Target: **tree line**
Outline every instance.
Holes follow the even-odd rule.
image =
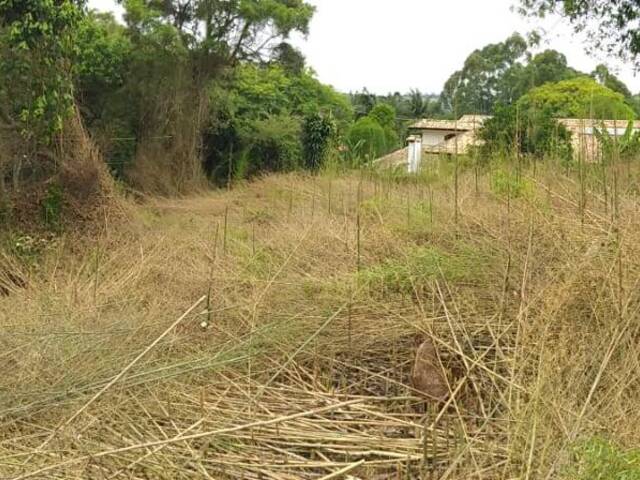
[[[186,193],[213,183],[220,184],[266,172],[299,169],[317,170],[330,160],[351,167],[401,147],[410,123],[419,118],[454,118],[473,113],[495,115],[483,133],[488,145],[519,149],[528,153],[548,152],[559,130],[552,120],[559,116],[592,116],[604,118],[633,118],[640,110],[640,98],[603,65],[588,74],[569,67],[565,56],[553,50],[538,52],[540,37],[515,34],[504,41],[476,49],[448,79],[440,94],[423,94],[418,90],[377,96],[365,90],[344,94],[321,82],[289,39],[294,32],[307,34],[315,7],[301,0],[118,0],[124,9],[124,23],[117,22],[111,14],[88,10],[84,0],[0,0],[0,217],[6,219],[23,204],[55,216],[56,205],[72,204],[81,209],[119,183],[134,192],[170,195]],[[619,11],[607,11],[598,1],[584,3],[586,10],[572,10],[570,1],[561,12],[579,27],[582,14],[621,15]],[[553,2],[522,0],[523,14],[542,15],[550,13]],[[629,45],[625,52],[634,56],[634,38],[622,37]]]

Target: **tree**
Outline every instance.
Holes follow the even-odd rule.
[[[315,8],[302,0],[120,0],[125,7],[125,18],[133,52],[126,77],[125,98],[134,99],[129,110],[134,115],[135,158],[127,174],[138,189],[158,191],[163,194],[187,191],[206,181],[202,163],[215,168],[213,159],[202,159],[202,152],[217,152],[215,148],[201,148],[204,134],[209,141],[217,137],[210,133],[218,127],[212,125],[217,107],[209,105],[211,82],[228,82],[226,77],[252,62],[266,63],[279,45],[283,55],[295,53],[283,45],[289,35],[295,31],[306,33]],[[159,178],[150,186],[143,183],[158,170],[168,171],[163,180]],[[268,109],[252,120],[265,120],[281,114],[275,109]],[[260,124],[266,134],[275,130]],[[238,125],[239,131],[246,131],[246,124]],[[230,164],[226,157],[222,163]]]
[[[529,155],[535,158],[542,158],[547,155],[567,161],[571,158],[572,147],[569,133],[564,126],[558,123],[551,108],[547,108],[539,110],[529,110],[522,112],[516,105],[504,105],[498,104],[495,109],[494,115],[484,123],[479,133],[479,137],[483,142],[481,149],[482,157],[486,159],[496,155],[508,155],[516,153]]]
[[[578,75],[578,72],[568,66],[566,56],[561,53],[554,50],[546,50],[533,56],[520,74],[519,84],[517,88],[518,94],[518,98],[533,88],[549,83],[557,82],[573,78]]]
[[[379,157],[388,152],[384,130],[376,120],[368,116],[366,116],[359,119],[352,127],[347,138],[351,146],[359,146],[360,151],[371,160]]]
[[[368,115],[369,113],[377,103],[377,99],[375,95],[371,93],[365,88],[361,92],[357,92],[351,95],[351,100],[355,113],[358,118]]]
[[[377,103],[370,112],[369,116],[375,119],[383,128],[394,129],[396,122],[396,111],[393,106],[385,103]]]
[[[416,119],[420,119],[425,117],[428,111],[428,100],[424,97],[420,91],[416,89],[412,89],[409,93],[408,98],[408,109],[412,118]]]
[[[299,75],[303,73],[305,69],[306,61],[301,52],[286,42],[283,42],[274,47],[272,54],[272,63],[279,65],[288,73],[295,75]]]
[[[134,57],[133,46],[124,26],[118,23],[112,14],[90,12],[80,23],[77,39],[78,54],[74,68],[75,97],[84,121],[93,139],[98,145],[112,174],[122,179],[126,170],[135,153],[135,141],[131,140],[136,137],[136,113],[140,107],[135,98],[129,98],[129,91],[125,88],[131,85],[130,71],[131,63]]]
[[[260,129],[261,145],[265,146],[268,135],[275,135],[272,144],[279,144],[284,137],[289,144],[292,135],[282,136],[279,130],[270,126],[275,120],[288,118],[297,123],[302,133],[296,140],[304,156],[306,168],[315,168],[323,162],[329,143],[324,145],[321,138],[326,134],[326,122],[331,124],[331,136],[344,134],[351,122],[353,112],[346,96],[319,82],[308,69],[296,75],[277,64],[258,65],[247,63],[236,67],[234,74],[222,82],[215,82],[209,87],[210,103],[210,118],[205,139],[205,162],[208,174],[223,182],[229,178],[229,167],[234,162],[243,166],[239,173],[256,174],[263,168],[281,164],[291,165],[291,162],[264,162],[257,156],[261,149],[250,148],[254,143],[256,124]],[[297,158],[297,165],[302,166],[301,158]],[[271,147],[269,157],[275,158]],[[291,151],[288,147],[277,151]]]
[[[0,114],[0,120],[5,128],[20,130],[22,134],[32,140],[49,142],[53,135],[61,131],[64,119],[71,114],[74,103],[72,76],[72,68],[78,29],[82,16],[82,8],[72,0],[44,0],[0,0]]]
[[[467,58],[461,70],[454,72],[445,84],[441,97],[441,101],[444,109],[452,114],[459,115],[474,113],[489,114],[498,100],[508,103],[517,100],[517,93],[514,88],[514,82],[504,82],[505,76],[513,76],[513,68],[523,68],[519,63],[524,57],[528,47],[525,39],[518,34],[514,34],[502,43],[488,45],[483,48],[475,51]]]
[[[315,11],[314,7],[303,0],[235,0],[228,1],[212,0],[119,0],[126,8],[127,13],[125,19],[130,26],[144,30],[144,22],[139,22],[152,12],[164,22],[179,31],[185,42],[191,50],[198,50],[203,54],[214,55],[229,63],[233,64],[239,60],[259,60],[272,44],[282,42],[293,30],[307,34],[309,23]]]
[[[573,26],[576,32],[585,32],[589,42],[589,50],[616,55],[623,59],[632,61],[636,66],[640,66],[640,31],[637,27],[637,22],[640,15],[640,3],[636,0],[520,0],[521,14],[542,17],[555,14],[565,17]]]
[[[615,119],[626,120],[634,118],[634,112],[627,104],[622,94],[615,92],[604,86],[599,84],[590,77],[585,76],[554,83],[548,83],[534,89],[523,96],[517,103],[522,112],[531,111],[543,111],[548,110],[554,117]]]
[[[600,63],[590,75],[599,83],[615,92],[622,94],[626,99],[630,99],[633,96],[627,86],[617,76],[610,72],[607,66]]]
[[[241,134],[247,143],[239,156],[238,165],[234,173],[239,178],[246,178],[264,172],[289,171],[301,166],[302,151],[301,138],[301,123],[299,119],[286,115],[276,115],[253,121],[248,126],[248,131]]]
[[[378,103],[373,107],[368,116],[376,121],[382,128],[384,132],[385,148],[388,152],[389,151],[397,147],[399,140],[397,129],[396,111],[393,106],[385,103]]]
[[[579,73],[568,66],[564,55],[554,50],[546,50],[535,55],[530,54],[526,39],[515,33],[504,42],[487,46],[472,53],[466,60],[462,70],[455,72],[448,80],[441,95],[442,108],[451,115],[455,114],[460,115],[472,113],[491,114],[496,103],[511,104],[531,89],[549,82],[556,82],[576,77]],[[534,45],[538,40],[534,37],[531,41]]]

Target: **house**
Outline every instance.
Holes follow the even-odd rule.
[[[622,137],[626,132],[629,122],[626,120],[608,120],[578,119],[562,118],[557,121],[564,126],[571,134],[571,141],[573,149],[573,154],[575,159],[591,163],[599,161],[601,153],[601,147],[595,131],[605,132],[612,137]],[[640,132],[640,121],[633,121],[632,126],[634,133]]]
[[[465,115],[457,120],[444,120],[424,119],[412,124],[409,128],[410,135],[407,139],[407,147],[382,158],[378,162],[383,165],[395,166],[403,164],[407,165],[408,171],[413,174],[418,171],[424,155],[434,154],[439,155],[468,154],[471,147],[481,145],[481,141],[478,137],[478,133],[485,121],[492,117],[483,115]],[[574,157],[589,162],[595,162],[599,161],[601,151],[600,144],[595,131],[606,131],[613,137],[621,137],[626,131],[629,122],[621,120],[602,120],[562,118],[557,120],[571,133],[571,139]],[[634,132],[640,132],[640,121],[634,121],[633,126]]]
[[[456,153],[463,154],[467,153],[470,147],[478,144],[477,133],[486,119],[490,118],[489,116],[479,115],[464,115],[458,120],[440,120],[424,119],[412,124],[409,128],[410,133],[414,136],[420,136],[423,152],[437,154],[441,153],[452,154]]]
[[[423,119],[409,127],[410,134],[407,140],[407,160],[409,172],[414,173],[418,171],[423,154],[467,154],[470,148],[480,144],[477,133],[486,119],[491,117],[482,115],[465,115],[457,120],[445,120]]]

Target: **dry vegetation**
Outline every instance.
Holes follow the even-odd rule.
[[[7,253],[0,257],[0,319],[2,330],[0,394],[0,478],[252,479],[557,478],[568,474],[575,445],[599,435],[608,438],[624,449],[640,444],[640,321],[640,228],[633,176],[606,177],[616,190],[604,197],[599,170],[564,177],[555,166],[523,171],[521,180],[506,172],[465,173],[455,182],[448,168],[440,164],[415,180],[366,172],[314,177],[281,174],[230,190],[179,200],[157,200],[133,208],[130,223],[112,223],[106,215],[101,234],[92,239],[61,238],[47,243],[10,237]],[[424,407],[409,382],[416,334],[435,340],[453,392],[446,403]]]

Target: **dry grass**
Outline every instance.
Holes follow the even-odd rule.
[[[62,238],[31,257],[21,251],[20,267],[27,284],[0,298],[1,351],[0,408],[0,478],[246,479],[413,478],[555,478],[564,476],[574,443],[602,434],[629,448],[640,443],[639,309],[640,241],[636,198],[629,183],[619,185],[617,217],[596,191],[587,189],[586,208],[580,209],[580,184],[551,167],[528,172],[520,198],[509,198],[490,171],[480,175],[477,188],[473,172],[460,176],[457,225],[450,169],[443,168],[415,181],[361,173],[322,176],[276,175],[238,188],[180,200],[157,200],[136,208],[130,223],[114,227],[107,222],[102,235],[93,239]],[[423,407],[408,382],[416,333],[433,337],[448,374],[452,394],[447,404]]]

